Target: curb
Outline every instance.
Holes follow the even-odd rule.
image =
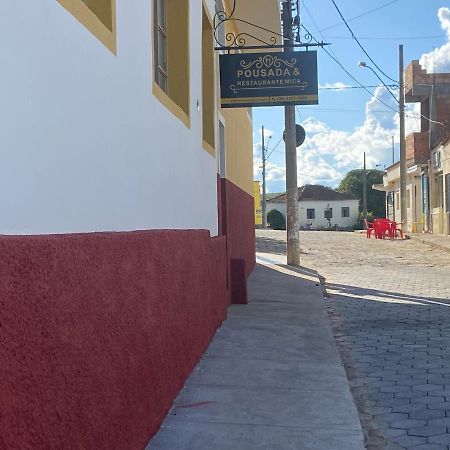
[[[409,238],[424,245],[425,245],[450,253],[450,247],[446,246],[430,241],[426,239],[421,239],[420,236],[413,235],[409,235]]]

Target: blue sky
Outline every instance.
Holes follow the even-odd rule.
[[[392,135],[395,141],[395,154],[398,159],[398,115],[361,89],[326,90],[319,89],[319,106],[298,106],[297,122],[303,125],[307,132],[305,143],[298,149],[298,183],[324,184],[335,187],[349,170],[362,167],[363,151],[367,153],[368,166],[373,169],[378,163],[381,168],[392,163]],[[429,72],[450,72],[450,5],[444,1],[426,0],[379,0],[368,2],[352,0],[335,0],[343,15],[371,58],[390,77],[398,80],[398,45],[403,43],[405,67],[412,59],[419,59]],[[358,61],[364,61],[373,66],[353,39],[342,21],[331,0],[301,0],[302,22],[316,38],[333,44],[328,47],[347,70],[363,85],[376,86],[380,84],[374,74],[368,69],[358,68]],[[267,169],[268,192],[279,192],[285,190],[284,143],[280,140],[284,126],[284,111],[282,107],[253,108],[254,130],[254,159],[255,179],[261,180],[261,125],[266,127],[266,137],[272,136],[268,142],[269,159]],[[319,87],[352,86],[357,85],[326,53],[318,48]],[[397,109],[397,103],[383,87],[369,89],[392,108]],[[407,132],[416,131],[418,126],[413,104],[407,111]],[[380,6],[376,11],[357,17]],[[393,83],[380,74],[387,84]],[[277,143],[278,147],[271,153]]]

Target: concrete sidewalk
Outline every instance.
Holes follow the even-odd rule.
[[[346,376],[335,343],[316,274],[308,269],[293,270],[273,263],[282,260],[283,255],[260,255],[262,264],[258,264],[249,281],[249,305],[232,305],[229,310],[229,316],[217,333],[207,351],[178,396],[160,431],[147,446],[148,450],[364,450],[363,434]]]
[[[439,235],[428,233],[420,233],[414,234],[408,233],[410,238],[422,243],[441,250],[444,251],[450,252],[450,236],[444,235]]]

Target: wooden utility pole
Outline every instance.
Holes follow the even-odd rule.
[[[403,51],[403,45],[399,45],[399,106],[400,128],[400,198],[401,220],[404,233],[407,229],[407,210],[406,187],[406,159],[405,136],[405,125],[404,102],[404,74]]]
[[[262,126],[262,227],[263,229],[267,228],[267,223],[266,202],[266,154],[264,130],[264,126]]]
[[[366,161],[366,152],[364,152],[363,173],[363,214],[365,219],[367,219],[368,214],[367,201],[367,182]]]
[[[392,164],[396,163],[395,162],[395,149],[394,140],[394,136],[392,136]]]
[[[287,232],[287,265],[300,266],[300,248],[299,235],[298,212],[297,162],[296,136],[295,115],[295,106],[285,106],[285,153],[286,175],[286,186],[287,208],[286,218]],[[282,13],[283,27],[284,51],[288,52],[293,50],[293,31],[292,27],[293,23],[291,0],[284,0]]]

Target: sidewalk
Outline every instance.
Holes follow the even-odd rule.
[[[422,243],[433,247],[441,250],[450,252],[450,236],[444,235],[438,235],[427,233],[415,234],[407,233],[411,238]]]
[[[363,434],[358,416],[332,333],[316,274],[308,269],[293,270],[274,263],[282,262],[284,255],[258,254],[259,263],[249,281],[249,305],[232,305],[229,310],[229,316],[217,333],[212,343],[177,398],[159,433],[153,439],[145,450],[364,450]]]

